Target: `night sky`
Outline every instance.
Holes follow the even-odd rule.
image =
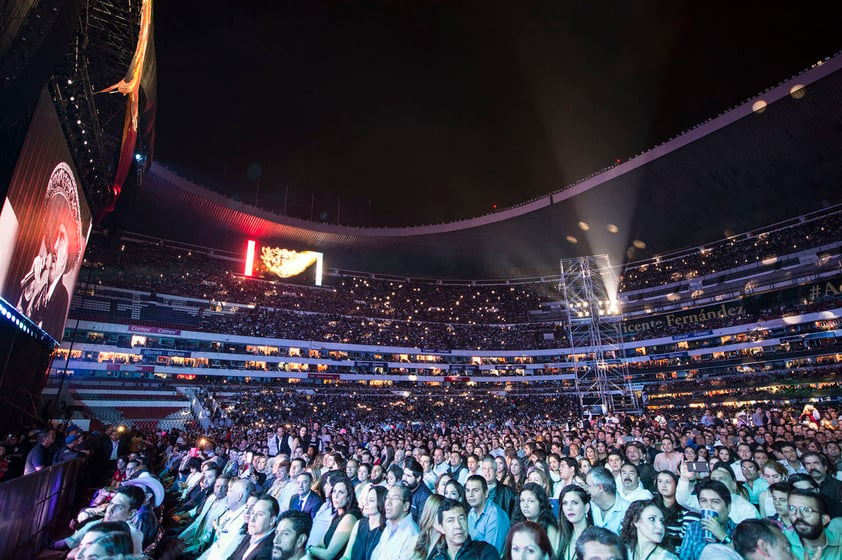
[[[166,0],[155,5],[159,100],[155,159],[240,200],[253,203],[260,174],[260,205],[281,212],[295,216],[336,223],[355,225],[418,225],[476,216],[540,196],[647,149],[761,92],[842,48],[838,24],[842,15],[842,3],[806,3],[573,1],[535,2],[210,1],[199,3]]]

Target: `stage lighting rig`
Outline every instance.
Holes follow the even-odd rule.
[[[93,214],[97,216],[115,203],[114,181],[118,168],[121,151],[127,99],[124,95],[101,92],[126,76],[132,62],[139,36],[144,2],[119,2],[115,0],[93,0],[85,3],[78,21],[75,39],[50,80],[49,87]],[[138,132],[138,151],[142,158],[134,162],[135,166],[146,168],[152,156],[151,142],[153,122],[144,122]],[[152,115],[144,114],[146,106],[154,106],[154,88],[142,92],[140,114],[148,120]]]

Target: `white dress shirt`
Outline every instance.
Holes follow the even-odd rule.
[[[413,520],[411,515],[406,515],[402,520],[396,523],[391,521],[387,521],[382,533],[378,544],[372,553],[372,558],[378,558],[392,560],[408,560],[413,553],[419,533],[419,529]]]

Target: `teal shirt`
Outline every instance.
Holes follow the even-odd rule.
[[[769,486],[768,482],[764,479],[760,478],[754,481],[753,489],[747,483],[742,486],[747,490],[749,500],[753,505],[758,506],[759,504],[759,498],[761,493],[768,490]]]
[[[822,560],[842,560],[842,529],[839,523],[831,523],[825,530],[825,534],[827,538],[827,544],[822,553]],[[804,548],[799,537],[794,529],[790,528],[783,531],[790,544],[793,553],[798,560],[806,558]]]

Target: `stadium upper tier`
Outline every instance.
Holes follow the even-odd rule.
[[[770,226],[703,246],[628,264],[624,267],[619,289],[628,302],[633,293],[645,294],[660,286],[708,288],[718,284],[753,279],[758,280],[761,276],[777,271],[794,269],[805,263],[818,268],[832,262],[831,266],[837,266],[842,244],[842,207],[834,207],[806,216],[795,217],[783,223]]]
[[[330,337],[306,325],[342,324],[343,339],[372,340],[370,333],[355,335],[361,327],[368,332],[367,319],[390,335],[372,337],[389,345],[415,338],[399,325],[425,326],[426,346],[453,347],[452,338],[469,341],[465,347],[488,346],[488,339],[472,343],[473,336],[458,330],[486,331],[481,337],[499,338],[491,347],[544,347],[561,344],[555,324],[565,319],[558,275],[543,278],[450,282],[406,277],[398,278],[328,269],[322,288],[281,281],[266,281],[242,276],[242,255],[129,234],[118,237],[95,230],[86,257],[87,270],[80,277],[81,282],[148,292],[150,297],[125,304],[96,303],[106,297],[102,289],[74,299],[74,308],[84,315],[99,310],[118,318],[120,310],[129,318],[244,333],[280,335],[310,333],[319,341]],[[842,254],[842,208],[831,208],[816,216],[795,218],[788,222],[661,259],[626,265],[621,277],[619,298],[627,320],[641,322],[640,317],[744,299],[740,316],[687,322],[684,328],[703,328],[728,321],[745,321],[772,314],[768,310],[776,306],[803,307],[805,299],[796,287],[838,276]],[[626,334],[633,337],[641,331],[633,321]],[[167,296],[196,299],[192,302],[176,302]],[[826,305],[811,293],[810,303]],[[782,295],[777,293],[786,287],[796,291]],[[504,331],[518,331],[514,339]]]
[[[97,231],[92,237],[78,291],[72,301],[71,319],[102,323],[158,327],[244,337],[281,339],[303,342],[438,349],[529,351],[570,347],[558,279],[509,280],[497,283],[445,282],[407,278],[399,279],[329,271],[323,288],[246,278],[236,273],[243,265],[236,258],[211,249],[187,248],[159,239],[140,238],[127,233],[118,239]],[[840,232],[814,233],[839,225],[838,213],[831,212],[816,220],[798,220],[781,234],[779,228],[740,240],[726,240],[707,251],[704,262],[723,276],[719,293],[733,297],[714,297],[714,301],[704,303],[696,292],[642,293],[640,298],[623,304],[623,331],[626,342],[646,341],[736,327],[743,331],[756,323],[842,308],[842,274],[839,269],[838,243],[825,243]],[[766,271],[768,286],[747,291],[744,276],[724,267],[736,252],[760,266],[769,261],[770,251],[781,256],[781,261],[796,263],[779,270]],[[807,324],[797,331],[773,333],[771,338],[834,328]],[[797,253],[785,254],[795,238],[801,239]],[[632,268],[625,272],[645,278],[645,272]],[[822,249],[804,249],[812,238]],[[721,260],[716,247],[724,248]],[[753,270],[755,277],[766,277]]]
[[[594,359],[594,348],[571,348],[558,278],[489,282],[447,282],[328,271],[323,287],[247,278],[237,273],[243,266],[237,255],[124,233],[120,238],[98,230],[93,235],[60,352],[52,371],[61,371],[65,363],[77,376],[180,377],[323,379],[388,382],[457,380],[495,383],[514,380],[545,381],[573,385],[579,367]],[[721,294],[738,293],[703,304],[696,293],[678,290],[671,275],[663,288],[672,290],[659,311],[655,302],[662,294],[639,290],[638,298],[623,304],[623,343],[611,351],[611,358],[625,362],[631,384],[654,384],[690,378],[721,379],[791,374],[794,369],[820,376],[842,363],[842,271],[839,266],[838,243],[827,242],[838,235],[838,212],[831,210],[821,216],[711,245],[694,271],[700,280],[717,275]],[[653,262],[625,271],[644,279]],[[676,268],[694,256],[699,251],[673,257]],[[755,278],[752,291],[746,291],[745,269]],[[771,253],[788,265],[776,270]],[[739,263],[731,263],[734,254],[744,255]]]
[[[321,251],[328,267],[367,272],[441,278],[503,278],[557,274],[559,258],[607,253],[614,264],[662,255],[805,214],[842,201],[842,189],[839,185],[842,145],[837,139],[842,121],[842,56],[837,55],[648,151],[541,198],[496,213],[457,222],[401,228],[359,228],[290,218],[226,198],[155,163],[145,175],[140,191],[125,193],[110,223],[131,231],[239,252],[248,238],[288,249]]]

